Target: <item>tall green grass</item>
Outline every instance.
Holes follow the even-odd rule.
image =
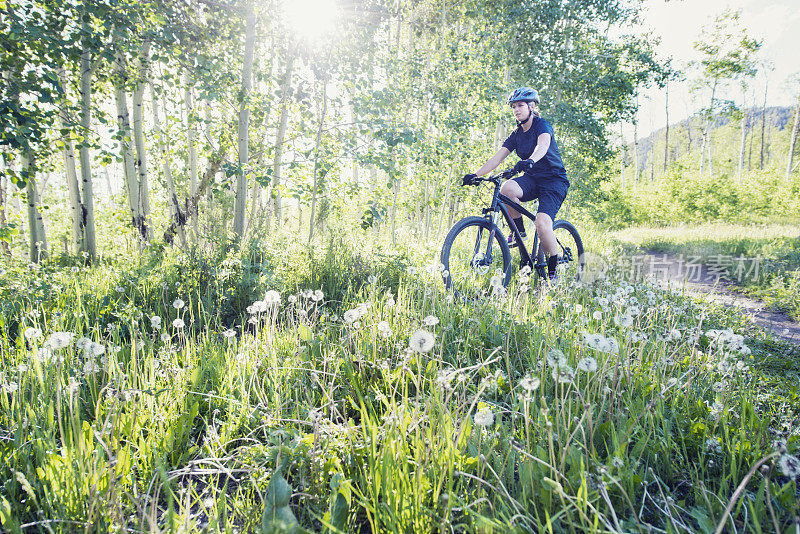
[[[427,532],[440,530],[518,532],[774,531],[786,529],[799,511],[796,473],[788,465],[800,452],[796,381],[800,370],[795,348],[743,329],[733,312],[701,308],[681,295],[616,278],[585,285],[564,283],[554,289],[535,288],[521,294],[513,282],[507,298],[477,306],[459,302],[444,292],[433,254],[408,242],[397,247],[357,234],[341,233],[311,251],[285,237],[209,256],[160,252],[133,264],[121,262],[91,268],[53,263],[36,269],[6,265],[0,278],[3,308],[0,405],[0,520],[7,531],[148,531]],[[75,334],[66,348],[56,348],[53,331]]]

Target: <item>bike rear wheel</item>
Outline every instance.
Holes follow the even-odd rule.
[[[553,227],[559,249],[559,260],[556,271],[559,279],[570,281],[580,281],[585,268],[585,259],[583,243],[577,230],[572,224],[565,220],[555,220]],[[534,241],[534,250],[536,250],[536,270],[540,277],[547,278],[547,260],[537,232]]]
[[[444,266],[443,279],[447,288],[453,290],[455,295],[466,301],[475,301],[485,299],[494,295],[503,294],[510,278],[511,253],[505,237],[496,225],[486,219],[475,216],[460,220],[452,227],[445,239],[440,256],[441,262]]]

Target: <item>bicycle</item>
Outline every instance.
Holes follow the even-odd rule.
[[[520,233],[509,214],[508,207],[512,208],[533,222],[536,216],[500,192],[501,181],[513,177],[516,173],[511,169],[492,176],[476,178],[476,182],[489,182],[494,184],[494,191],[490,205],[482,210],[483,216],[472,216],[464,218],[455,223],[445,238],[440,257],[444,269],[442,276],[447,289],[452,289],[457,296],[465,300],[478,300],[504,292],[512,278],[511,248],[519,248],[521,265],[528,265],[542,279],[547,278],[547,264],[544,251],[539,240],[538,233],[534,233],[532,249],[535,253],[533,258],[525,246]],[[585,265],[583,244],[577,229],[566,220],[558,219],[552,224],[560,249],[557,272],[560,279],[580,281]],[[514,236],[513,246],[509,244],[499,226],[502,216]]]

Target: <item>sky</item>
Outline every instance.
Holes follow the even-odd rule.
[[[786,87],[786,80],[794,73],[800,74],[800,0],[645,0],[645,8],[641,14],[643,21],[643,31],[650,31],[662,40],[656,49],[661,58],[673,57],[673,65],[681,69],[698,56],[692,45],[700,36],[702,28],[711,24],[718,15],[728,8],[741,11],[741,21],[748,35],[762,40],[762,47],[758,54],[759,59],[769,60],[775,69],[759,75],[753,83],[758,92],[758,105],[762,105],[764,86],[768,84],[767,105],[793,106],[797,100]],[[663,127],[665,122],[665,93],[663,89],[652,88],[643,92],[640,98],[639,133],[646,136],[653,130]],[[689,93],[690,81],[670,83],[669,91],[670,111],[669,122],[674,123],[685,118],[701,106]],[[739,90],[729,95],[741,103],[741,94]],[[633,128],[626,128],[626,137],[630,136]]]

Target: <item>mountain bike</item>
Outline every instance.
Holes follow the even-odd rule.
[[[490,205],[482,210],[483,215],[466,217],[455,223],[445,238],[440,257],[444,269],[442,276],[446,287],[465,300],[478,300],[504,293],[513,276],[511,248],[519,248],[521,269],[528,265],[543,280],[548,277],[546,257],[537,232],[533,237],[532,247],[533,255],[527,249],[520,233],[509,214],[508,208],[513,208],[533,223],[536,216],[500,192],[501,182],[516,175],[512,169],[487,177],[478,177],[475,181],[495,184]],[[579,281],[585,266],[583,243],[576,228],[566,220],[559,219],[554,222],[553,227],[560,250],[557,268],[558,279],[565,281]],[[503,218],[514,237],[513,244],[509,244],[499,226]]]

